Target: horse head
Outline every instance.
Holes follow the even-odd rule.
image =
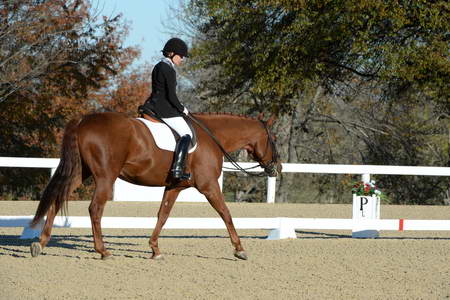
[[[272,116],[266,121],[263,120],[263,116],[261,113],[258,117],[258,119],[261,123],[264,129],[265,133],[261,135],[261,137],[256,143],[254,147],[250,153],[253,157],[270,177],[276,177],[282,171],[282,167],[280,159],[276,147],[276,138],[270,131],[271,128],[275,120],[275,116]]]

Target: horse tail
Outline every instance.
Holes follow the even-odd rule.
[[[54,174],[51,178],[42,195],[35,215],[30,225],[35,226],[47,213],[52,206],[55,208],[63,208],[63,213],[67,214],[67,201],[70,194],[81,182],[82,167],[80,154],[78,144],[78,135],[77,131],[79,120],[71,120],[65,128],[62,145],[60,162]]]

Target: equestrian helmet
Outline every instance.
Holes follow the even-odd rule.
[[[188,55],[188,47],[186,43],[182,40],[178,38],[171,38],[171,39],[167,41],[167,42],[162,50],[164,54],[172,52],[181,56],[182,57],[187,57]]]

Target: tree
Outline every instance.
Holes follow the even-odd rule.
[[[0,156],[58,157],[60,144],[56,142],[61,136],[63,127],[67,121],[74,117],[97,109],[99,105],[95,97],[96,93],[109,84],[113,77],[123,71],[139,53],[134,48],[124,48],[122,42],[127,30],[120,17],[104,17],[99,21],[90,1],[86,0],[17,0],[13,1],[1,0],[0,5],[0,126]],[[23,170],[1,170],[2,187],[8,186],[20,189],[35,182],[44,183],[48,180],[48,171],[36,171],[33,176],[23,176]],[[40,189],[35,187],[31,192],[35,196]]]
[[[91,96],[101,106],[101,110],[114,111],[124,113],[130,116],[136,116],[138,107],[140,105],[148,98],[151,92],[151,74],[152,68],[150,65],[144,64],[128,71],[121,73],[112,80],[107,87]]]
[[[218,65],[219,76],[223,81],[216,94],[230,94],[229,90],[250,92],[260,98],[269,99],[267,103],[259,103],[276,112],[289,111],[295,106],[296,95],[311,83],[318,82],[332,92],[338,83],[347,82],[357,76],[360,80],[383,82],[383,95],[387,98],[400,93],[420,90],[430,100],[448,106],[450,69],[449,56],[449,4],[445,1],[297,1],[270,0],[266,1],[228,1],[222,2],[205,0],[189,2],[187,13],[193,15],[189,20],[197,20],[193,25],[199,33],[194,42],[193,54],[200,58],[197,63],[198,69]]]
[[[368,163],[395,164],[399,161],[383,155],[381,149],[388,143],[395,146],[387,149],[419,154],[422,138],[408,139],[415,143],[390,143],[396,140],[405,139],[406,135],[419,136],[423,126],[415,123],[418,110],[404,109],[409,106],[417,108],[428,104],[429,113],[422,121],[437,120],[441,131],[448,127],[450,78],[448,5],[447,1],[281,1],[277,0],[259,1],[221,1],[204,0],[189,2],[185,10],[185,20],[192,38],[193,46],[190,73],[195,75],[193,82],[195,92],[215,108],[225,108],[230,111],[251,114],[262,111],[278,113],[282,121],[277,133],[283,162],[296,161],[339,163]],[[441,159],[431,160],[410,159],[403,162],[410,165],[419,164],[445,165],[449,163]],[[430,144],[436,153],[448,153],[448,142]],[[403,120],[411,117],[411,122],[396,123],[395,115],[406,113]],[[281,179],[287,186],[282,190],[289,190],[295,179]],[[393,191],[397,188],[387,184]]]

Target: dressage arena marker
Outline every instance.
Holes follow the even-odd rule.
[[[450,230],[450,220],[416,220],[394,219],[374,219],[362,220],[326,218],[232,218],[236,229],[251,229],[270,230],[269,234],[267,238],[271,240],[288,239],[296,239],[296,230],[353,230],[355,226],[359,227],[364,226],[378,230],[404,231],[409,230],[432,231],[445,231]],[[226,229],[226,228],[221,218],[178,218],[176,217],[167,219],[164,229]],[[102,228],[129,229],[152,229],[156,226],[157,217],[102,217]],[[35,230],[27,226],[34,216],[0,216],[0,227],[24,227],[21,239],[31,239],[39,236],[43,223],[39,224]],[[85,216],[68,216],[70,217],[56,216],[54,223],[54,227],[59,228],[91,228],[91,222],[89,217]]]

